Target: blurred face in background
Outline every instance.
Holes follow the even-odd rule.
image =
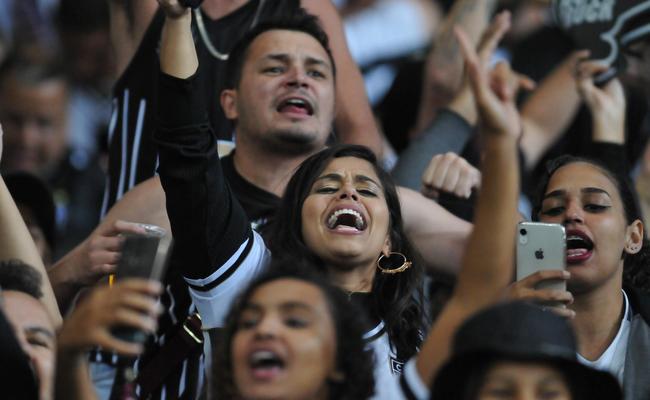
[[[37,83],[21,82],[10,74],[0,84],[0,118],[4,131],[4,148],[2,160],[2,168],[4,172],[15,170],[27,171],[44,176],[59,163],[65,154],[67,145],[67,128],[66,124],[67,106],[67,83],[61,79],[52,79]]]
[[[78,32],[70,31],[62,32],[62,39],[67,62],[70,74],[77,84],[91,87],[105,93],[110,90],[115,72],[115,61],[113,55],[108,29],[99,29],[92,32]]]
[[[232,342],[232,355],[234,380],[241,399],[328,399],[329,381],[337,379],[336,364],[336,332],[330,309],[325,297],[318,287],[308,282],[285,278],[263,284],[252,294],[238,319],[238,327]]]

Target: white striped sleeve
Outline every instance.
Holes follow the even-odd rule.
[[[184,278],[189,286],[189,292],[192,299],[197,308],[202,320],[203,329],[218,328],[224,326],[225,318],[234,300],[264,269],[270,259],[270,253],[260,235],[253,230],[252,237],[246,240],[225,264],[217,268],[215,272],[206,278],[196,279]]]
[[[412,357],[406,364],[400,379],[400,386],[406,399],[429,400],[430,396],[430,390],[422,380],[416,368],[416,357]]]

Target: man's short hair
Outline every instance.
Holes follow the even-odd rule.
[[[18,291],[28,294],[36,299],[40,299],[43,295],[41,288],[42,278],[38,271],[33,267],[20,260],[14,259],[0,261],[0,289]]]
[[[238,87],[241,79],[243,65],[247,56],[250,45],[258,36],[268,31],[277,30],[285,30],[305,33],[311,36],[318,41],[326,52],[329,58],[334,76],[336,75],[336,71],[335,64],[329,44],[328,36],[322,28],[319,21],[318,17],[308,13],[301,7],[290,15],[278,17],[270,17],[261,21],[253,28],[246,33],[235,45],[230,54],[226,69],[226,88],[232,89]]]
[[[23,84],[32,86],[52,81],[59,81],[64,82],[67,86],[68,80],[65,71],[63,61],[59,55],[52,55],[45,51],[42,58],[22,53],[19,48],[9,53],[6,59],[0,65],[0,90],[4,84],[7,78],[12,78]]]

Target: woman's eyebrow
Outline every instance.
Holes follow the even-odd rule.
[[[244,304],[241,310],[242,310],[242,312],[248,311],[257,312],[261,312],[262,308],[262,306],[256,303],[249,303],[251,302]]]
[[[382,185],[381,185],[373,179],[367,176],[363,175],[356,175],[355,177],[355,181],[360,182],[370,182],[379,187],[382,187]]]
[[[581,189],[581,193],[585,194],[589,194],[593,193],[598,194],[604,194],[611,198],[609,193],[605,190],[597,187],[586,187]],[[544,195],[543,200],[550,198],[554,198],[561,197],[565,196],[567,192],[563,189],[559,189],[548,193]]]
[[[286,301],[280,305],[280,309],[284,311],[290,311],[299,310],[312,311],[313,309],[311,306],[303,302],[295,301]]]
[[[541,200],[545,200],[548,198],[553,198],[562,197],[566,194],[566,190],[560,189],[559,190],[555,190],[544,195],[543,199]]]
[[[27,332],[37,334],[41,334],[51,338],[52,338],[56,337],[52,330],[49,329],[45,327],[39,326],[30,326],[32,327],[27,327],[26,330]]]
[[[611,197],[609,193],[605,190],[600,188],[594,187],[588,187],[581,189],[582,194],[583,193],[587,193],[604,194],[608,196],[609,197]]]
[[[342,176],[340,174],[334,173],[331,173],[317,177],[315,181],[328,180],[333,180],[340,181],[342,180]]]
[[[322,180],[328,180],[341,181],[343,180],[343,176],[337,173],[328,173],[330,174],[323,175],[315,179],[315,183]],[[374,184],[379,187],[383,186],[373,179],[365,175],[359,174],[354,177],[355,182],[370,182]]]

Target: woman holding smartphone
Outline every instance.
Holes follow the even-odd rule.
[[[624,388],[626,399],[650,398],[650,297],[641,291],[648,290],[648,243],[645,237],[644,226],[633,188],[620,161],[603,159],[608,164],[569,156],[563,156],[551,163],[541,184],[537,199],[534,203],[533,219],[543,222],[564,224],[567,236],[567,271],[571,274],[567,281],[567,291],[554,293],[563,298],[567,308],[557,311],[573,318],[572,322],[578,339],[578,353],[580,361],[595,368],[608,371],[615,375]],[[592,111],[594,124],[594,141],[624,142],[624,97],[618,81],[614,80],[601,89],[594,86],[590,78],[601,68],[587,62],[578,70],[578,88]],[[511,291],[513,297],[546,300],[548,291],[534,289],[533,285],[549,277],[560,278],[561,272],[545,271],[546,275],[538,273],[536,277],[514,284]],[[604,135],[619,136],[608,140]]]
[[[167,207],[183,276],[202,318],[204,328],[222,328],[225,310],[245,285],[266,270],[272,253],[275,260],[290,255],[313,266],[349,296],[358,298],[375,328],[365,333],[367,345],[373,348],[375,360],[376,398],[400,399],[405,386],[414,391],[419,377],[424,390],[448,354],[447,344],[458,325],[472,313],[499,299],[511,276],[512,254],[516,220],[515,210],[518,176],[516,146],[522,128],[514,101],[518,86],[527,85],[511,75],[507,65],[499,65],[491,77],[487,69],[487,57],[509,25],[509,14],[503,14],[489,40],[490,46],[478,56],[466,36],[459,33],[481,114],[481,125],[485,146],[485,179],[477,210],[476,226],[472,232],[454,293],[425,341],[426,323],[420,296],[422,284],[420,267],[411,261],[411,248],[403,231],[400,205],[390,176],[378,166],[374,155],[363,146],[339,145],[321,150],[303,161],[289,181],[279,208],[265,238],[252,231],[247,217],[226,182],[208,125],[197,122],[184,99],[192,96],[191,84],[184,77],[196,73],[196,64],[184,76],[161,62],[163,75],[158,94],[178,101],[172,109],[180,121],[165,121],[172,114],[161,112],[161,126],[157,133],[160,153],[160,178],[166,193]],[[309,29],[299,29],[295,22],[311,22],[307,15],[307,21],[278,21],[271,25],[260,25],[251,32],[249,63],[274,61],[279,50],[295,59],[285,68],[247,68],[241,83],[264,79],[293,89],[294,74],[309,83],[304,90],[315,94],[333,87],[332,77],[313,70],[311,59],[324,60],[316,65],[328,65],[326,48]],[[265,108],[270,116],[260,115],[271,126],[285,126],[286,117],[278,116],[276,96],[267,96]],[[311,128],[314,118],[308,112],[298,127]],[[327,96],[319,96],[321,105],[329,104]],[[492,255],[487,261],[484,256],[487,251]],[[418,351],[425,355],[416,359]]]
[[[647,242],[644,238],[644,226],[630,185],[627,180],[610,172],[603,166],[594,161],[566,156],[556,160],[550,168],[534,210],[534,218],[542,222],[564,224],[567,234],[567,269],[570,275],[566,286],[573,299],[567,306],[575,315],[572,322],[578,338],[580,361],[595,368],[607,370],[616,376],[623,385],[628,399],[648,398],[650,394],[649,370],[650,352],[650,298],[638,290],[647,286]]]

